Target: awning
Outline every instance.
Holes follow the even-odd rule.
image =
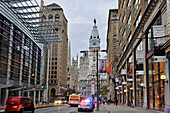
[[[13,86],[13,84],[0,84],[0,89],[3,88],[8,88]]]
[[[24,92],[37,91],[43,90],[43,89],[31,88],[33,89],[23,90],[23,92]]]
[[[10,89],[10,91],[22,90],[23,88],[24,87],[20,87],[18,88]]]

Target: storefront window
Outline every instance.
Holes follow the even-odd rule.
[[[123,103],[126,103],[126,65],[124,64],[121,70],[121,77],[122,87],[122,91]]]
[[[147,82],[148,89],[149,95],[148,93],[149,101],[149,108],[163,111],[165,106],[164,91],[162,80],[161,81],[160,76],[164,74],[164,60],[160,60],[165,58],[165,55],[164,50],[162,50],[160,49],[163,43],[165,42],[164,33],[165,32],[164,25],[162,25],[161,13],[159,11],[156,17],[154,20],[155,20],[151,26],[148,31],[148,35],[147,44],[148,45],[147,52],[148,52],[146,56],[148,57],[147,60],[147,67],[148,67],[147,71],[148,83]],[[162,34],[159,34],[159,32],[162,32]]]
[[[136,82],[136,106],[142,107],[143,106],[144,94],[143,92],[144,88],[144,77],[143,62],[143,55],[142,42],[140,42],[140,43],[135,50],[135,68],[136,66],[135,71],[136,76],[135,74]]]
[[[132,60],[132,55],[131,55],[128,60],[127,65],[127,98],[128,96],[127,100],[129,107],[132,103],[133,105],[133,92],[129,89],[133,87],[133,75],[132,68],[133,70],[132,65],[133,65]]]
[[[164,62],[158,62],[157,60],[153,60],[155,59],[155,56],[152,56],[152,57],[148,59],[148,75],[149,75],[148,77],[149,81],[148,79],[149,83],[148,85],[149,87],[149,103],[150,107],[149,105],[150,108],[159,110],[163,111],[165,106],[164,90],[162,80],[161,81],[160,76],[164,74]]]

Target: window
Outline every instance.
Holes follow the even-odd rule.
[[[49,22],[52,22],[53,20],[53,15],[50,14],[48,17]]]
[[[57,51],[57,49],[54,50]]]
[[[117,19],[117,15],[113,15],[112,18],[113,19]]]
[[[51,83],[53,83],[53,80],[51,80]]]
[[[57,53],[54,54],[57,56]]]
[[[44,14],[42,17],[42,21],[46,21],[46,16]]]
[[[116,40],[116,35],[114,35],[113,39]]]
[[[55,16],[55,22],[59,22],[59,15],[57,13]]]

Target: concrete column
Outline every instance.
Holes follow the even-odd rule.
[[[35,102],[36,98],[36,91],[34,91],[34,94],[33,103],[36,104]]]
[[[30,97],[30,92],[27,92],[27,97]]]
[[[38,103],[40,103],[40,97],[41,91],[38,91]]]
[[[133,86],[132,85],[133,89],[133,96],[132,94],[133,98],[132,96],[133,100],[133,105],[136,106],[136,74],[134,66],[135,68],[135,52],[134,54],[135,50],[133,50],[132,53],[132,60],[133,66],[132,70],[133,74],[132,77],[133,75],[133,84],[132,82]]]
[[[21,96],[21,92],[20,90],[18,95],[19,95],[20,98]]]
[[[12,35],[10,35],[10,40],[12,41],[9,41],[9,46],[8,51],[9,49],[8,55],[9,58],[8,61],[9,66],[8,64],[7,69],[8,70],[10,71],[7,71],[7,75],[6,82],[7,85],[10,84],[10,79],[9,81],[10,75],[11,66],[9,65],[11,65],[11,61],[12,55],[11,56],[13,44],[12,40],[13,42],[13,36],[12,38],[13,33],[13,31],[14,30],[10,29],[10,32]],[[8,97],[9,91],[10,90],[6,89],[5,90],[6,95],[5,93],[5,99],[4,104],[5,104]],[[11,29],[12,27],[13,29],[13,24],[11,24]]]
[[[5,96],[4,105],[5,105],[8,97],[9,91],[9,89],[5,89]]]
[[[22,75],[23,69],[22,71],[23,68],[22,63],[23,65],[23,61],[24,55],[23,57],[24,49],[23,51],[24,46],[24,40],[25,36],[26,35],[22,34],[22,38],[23,36],[22,40],[22,44],[21,45],[23,48],[21,48],[21,55],[20,64],[21,62],[20,66],[20,70],[19,81],[19,85],[23,87],[22,84]],[[22,96],[22,91],[19,91],[19,97]]]
[[[142,41],[142,46],[143,44],[142,48],[143,46],[143,60],[144,74],[144,87],[145,87],[143,91],[144,96],[143,94],[144,98],[144,99],[143,102],[144,100],[143,107],[144,109],[148,109],[147,102],[148,95],[147,94],[147,76],[146,78],[147,72],[147,68],[146,59],[147,61],[146,56],[146,46],[147,48],[146,43],[146,39],[144,38]],[[145,37],[147,36],[143,36]]]

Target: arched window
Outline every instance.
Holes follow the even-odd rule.
[[[53,20],[53,15],[50,14],[48,17],[49,22],[52,22]]]
[[[55,16],[55,22],[59,22],[59,15],[57,13]]]
[[[51,91],[51,96],[54,97],[55,96],[55,92],[56,92],[54,88],[52,88]]]
[[[42,21],[46,21],[46,16],[44,14],[42,17]]]

